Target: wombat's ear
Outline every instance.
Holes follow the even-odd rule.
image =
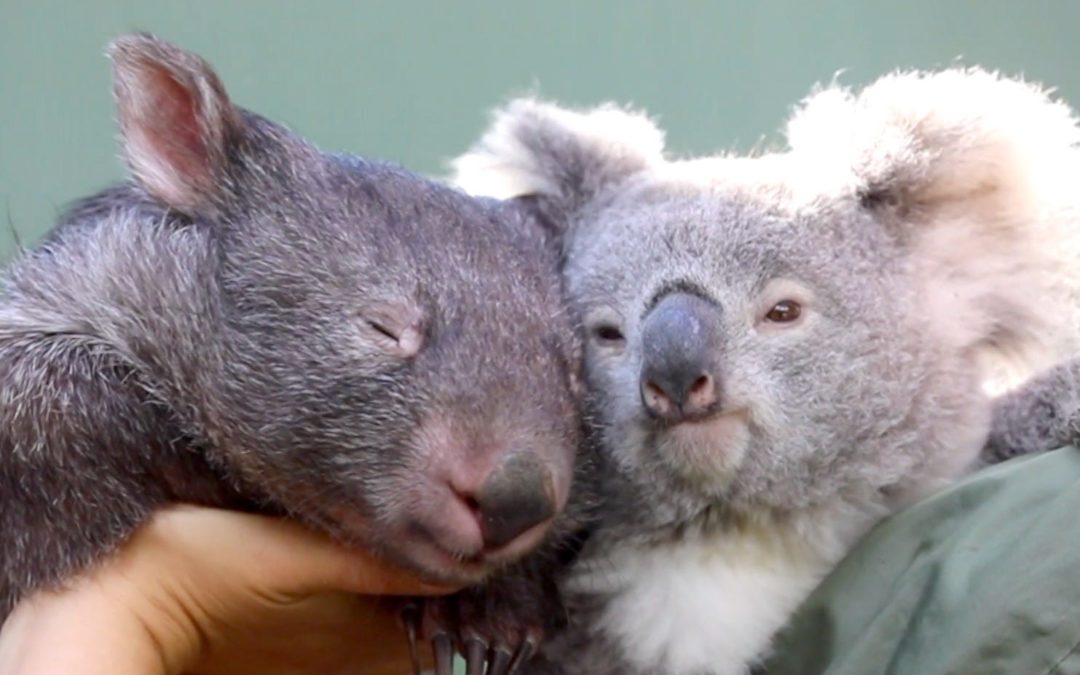
[[[109,45],[108,52],[113,68],[115,96],[124,154],[134,178],[152,195],[182,212],[193,213],[208,206],[225,183],[224,174],[231,144],[238,136],[243,123],[239,112],[232,106],[222,85],[207,63],[199,57],[146,34],[132,34],[117,39]]]
[[[787,131],[791,148],[821,175],[836,178],[872,208],[887,207],[936,223],[943,212],[954,211],[986,217],[1008,227],[1026,227],[1032,198],[1063,191],[1075,192],[1075,174],[1080,131],[1070,109],[1035,86],[978,69],[952,69],[931,73],[898,73],[883,77],[856,95],[835,86],[810,96],[791,119]]]
[[[522,197],[536,204],[557,227],[566,227],[575,212],[603,190],[662,160],[664,142],[663,133],[646,117],[609,104],[584,112],[575,111],[530,99],[518,99],[494,114],[492,123],[481,139],[470,151],[453,162],[453,182],[472,194],[503,199]]]

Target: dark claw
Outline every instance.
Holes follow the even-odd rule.
[[[441,632],[434,635],[431,640],[435,661],[435,675],[453,675],[453,658],[454,652],[453,645],[449,636],[445,632]]]
[[[488,651],[486,643],[479,639],[474,637],[467,640],[465,649],[466,671],[466,675],[483,675]]]
[[[508,668],[510,664],[512,655],[511,653],[500,648],[493,649],[488,671],[488,675],[508,675]]]
[[[529,635],[522,643],[508,669],[507,675],[514,675],[520,667],[530,659],[536,650],[538,640],[534,635]]]
[[[422,671],[417,648],[417,633],[420,621],[421,610],[415,603],[411,603],[404,606],[400,613],[400,617],[407,634],[410,658],[412,666],[412,675],[422,675]]]

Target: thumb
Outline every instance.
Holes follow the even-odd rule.
[[[367,595],[437,595],[454,592],[456,588],[425,580],[371,552],[355,547],[348,547],[323,534],[286,519],[208,509],[181,508],[162,515],[206,520],[201,526],[214,532],[213,541],[232,550],[227,557],[248,567],[254,584],[262,587],[264,591],[295,597],[322,591],[344,591]],[[187,522],[184,529],[193,532],[193,523]]]

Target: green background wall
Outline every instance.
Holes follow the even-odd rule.
[[[482,128],[487,110],[514,93],[533,91],[575,105],[610,99],[631,102],[654,113],[668,130],[671,148],[680,153],[749,148],[773,135],[788,110],[814,84],[844,70],[842,81],[859,85],[892,68],[944,66],[958,59],[1016,73],[1057,86],[1063,95],[1080,105],[1080,3],[995,1],[823,2],[655,2],[566,0],[522,3],[410,1],[375,2],[260,0],[199,2],[0,0],[0,220],[0,261],[14,251],[14,229],[25,243],[41,235],[64,204],[119,177],[104,45],[111,36],[129,29],[151,30],[202,54],[216,66],[237,102],[287,124],[324,147],[393,160],[430,175],[443,172],[446,160],[465,148]]]

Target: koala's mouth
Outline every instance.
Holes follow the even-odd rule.
[[[745,455],[751,436],[748,410],[737,409],[716,414],[703,419],[687,421],[657,429],[653,435],[654,450],[661,460],[683,477],[710,482],[722,481],[733,474]]]

